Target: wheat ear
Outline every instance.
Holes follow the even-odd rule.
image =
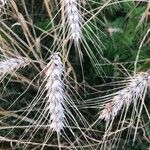
[[[81,16],[79,12],[77,4],[77,0],[66,0],[64,1],[65,5],[65,12],[66,16],[70,31],[70,34],[71,40],[72,38],[75,42],[79,43],[78,42],[81,36]]]
[[[14,58],[7,58],[7,60],[1,60],[0,63],[0,79],[1,79],[8,73],[10,73],[17,70],[22,67],[24,67],[29,64],[30,60],[24,57],[18,56]]]
[[[46,77],[47,82],[46,85],[47,94],[46,96],[47,98],[45,110],[44,112],[47,117],[47,113],[50,118],[49,120],[50,126],[50,128],[57,132],[58,134],[63,129],[64,125],[64,117],[65,119],[63,104],[64,106],[64,98],[65,96],[64,91],[64,87],[62,79],[61,80],[63,73],[63,67],[59,53],[54,53],[53,55],[52,53],[51,59],[47,66]]]
[[[132,103],[136,104],[138,100],[144,98],[144,93],[147,89],[148,85],[148,83],[150,80],[150,75],[147,73],[141,73],[139,74],[138,74],[130,80],[130,81],[126,86],[125,88],[115,93],[114,96],[110,102],[106,104],[104,109],[102,111],[99,117],[100,119],[104,119],[105,121],[109,121],[115,117],[122,108],[124,106],[129,107],[131,103]]]

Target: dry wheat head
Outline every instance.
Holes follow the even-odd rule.
[[[65,12],[66,16],[70,31],[70,36],[72,40],[73,38],[74,42],[78,43],[79,40],[81,36],[81,18],[78,7],[77,0],[66,0],[64,1],[65,5]]]
[[[59,53],[54,53],[53,55],[52,53],[51,59],[47,66],[48,66],[46,73],[46,81],[47,79],[46,87],[47,93],[46,97],[47,97],[46,105],[44,113],[50,117],[49,121],[51,129],[58,132],[59,133],[64,126],[64,117],[65,119],[63,104],[64,106],[64,95],[65,97],[64,91],[64,87],[62,79],[63,71],[63,67]]]
[[[135,76],[136,77],[131,78],[130,82],[127,85],[126,83],[126,87],[119,91],[115,93],[110,102],[106,104],[104,109],[102,110],[100,115],[99,117],[100,119],[104,119],[105,121],[109,121],[115,117],[119,112],[122,108],[124,106],[129,107],[131,103],[134,103],[136,106],[137,101],[140,99],[145,98],[142,96],[146,96],[144,94],[144,92],[148,90],[147,89],[150,79],[150,75],[147,73],[140,73]]]

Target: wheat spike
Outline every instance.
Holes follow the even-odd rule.
[[[10,73],[17,70],[22,67],[24,67],[29,64],[30,60],[26,58],[18,56],[15,58],[7,58],[7,60],[4,60],[0,61],[0,79],[4,77],[7,73]]]
[[[63,73],[63,66],[61,60],[60,56],[59,58],[59,53],[54,53],[53,55],[52,53],[51,59],[47,66],[46,77],[47,82],[46,84],[47,96],[47,100],[45,109],[44,113],[47,117],[47,113],[50,118],[49,121],[51,129],[59,133],[63,128],[64,126],[64,117],[65,119],[63,104],[64,106],[64,95],[65,97],[64,91],[64,87],[62,79],[61,80]]]
[[[143,96],[145,91],[146,91],[148,86],[148,82],[150,81],[150,75],[147,73],[141,73],[139,74],[138,74],[133,78],[131,80],[126,86],[125,88],[119,91],[114,94],[115,95],[112,99],[111,102],[107,103],[101,113],[99,117],[100,119],[104,119],[105,121],[109,121],[115,117],[122,108],[124,106],[129,107],[131,103],[132,103],[136,104],[139,99],[144,98]]]
[[[81,20],[81,16],[78,9],[77,4],[77,0],[67,0],[63,1],[65,2],[65,11],[68,24],[70,29],[70,33],[71,39],[72,39],[76,42],[78,42],[81,36],[81,24],[80,26],[81,22],[80,24]]]

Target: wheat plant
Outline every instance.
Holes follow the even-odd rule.
[[[150,63],[149,42],[149,34],[150,30],[149,25],[150,2],[145,0],[131,0],[127,1],[109,0],[85,0],[55,0],[51,1],[47,0],[42,1],[40,0],[0,0],[0,101],[0,149],[17,149],[21,150],[38,149],[44,150],[49,149],[70,150],[103,150],[138,149],[147,149],[150,141],[150,123],[149,92],[150,78],[149,67]]]

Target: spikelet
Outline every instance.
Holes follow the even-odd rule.
[[[30,60],[26,58],[18,56],[14,58],[7,58],[7,60],[4,60],[0,61],[0,79],[4,77],[7,73],[10,73],[17,70],[22,67],[24,67],[29,64]]]
[[[70,35],[71,39],[75,40],[73,41],[77,43],[78,43],[79,40],[81,36],[81,16],[79,12],[77,4],[77,0],[66,0],[64,1],[65,5],[65,10],[66,16],[70,31]]]
[[[6,5],[6,0],[0,0],[0,11],[1,13],[1,8],[4,7],[5,3]]]
[[[52,53],[51,59],[47,66],[46,77],[47,82],[46,84],[47,96],[47,100],[46,102],[44,114],[49,117],[50,128],[58,133],[63,129],[64,125],[64,117],[65,119],[63,104],[64,106],[64,95],[65,97],[64,91],[64,87],[62,79],[61,80],[63,73],[63,67],[59,53],[54,53],[53,55]]]
[[[7,0],[0,0],[0,7],[3,7],[5,5],[6,1]]]
[[[138,100],[144,98],[144,93],[147,89],[150,79],[150,75],[147,73],[139,73],[141,74],[137,74],[135,77],[131,79],[130,83],[127,84],[125,88],[119,91],[114,94],[115,95],[112,99],[111,102],[107,103],[101,113],[99,117],[100,119],[104,119],[105,121],[109,121],[115,117],[119,112],[122,108],[124,106],[129,107],[131,103],[132,103],[136,104]]]

